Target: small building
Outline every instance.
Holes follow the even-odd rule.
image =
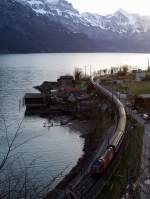
[[[47,96],[41,93],[26,93],[24,97],[24,103],[26,107],[26,110],[29,111],[39,111],[39,112],[49,104],[50,98]]]
[[[70,95],[72,93],[78,93],[80,90],[77,88],[72,87],[64,88],[65,87],[61,88],[57,91],[57,97],[66,98],[67,99]]]
[[[56,90],[58,87],[58,83],[56,82],[52,82],[44,81],[41,85],[33,87],[42,93],[46,94],[50,94],[51,92],[51,90]]]
[[[150,113],[150,94],[142,94],[138,96],[135,100],[134,104],[134,108],[139,109],[137,110],[145,111]]]
[[[138,81],[143,81],[146,77],[146,71],[138,70],[137,72],[136,70],[135,76],[136,74],[135,80]]]
[[[123,79],[116,79],[112,81],[114,84],[123,84],[124,80],[123,82]]]
[[[75,90],[77,91],[70,92],[68,97],[68,101],[74,103],[78,101],[82,101],[87,98],[88,100],[89,96],[86,91],[79,90]]]
[[[73,76],[69,75],[64,75],[66,76],[60,76],[60,78],[56,81],[58,81],[58,85],[62,88],[68,88],[73,87],[73,84],[74,80]]]

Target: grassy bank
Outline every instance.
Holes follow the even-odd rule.
[[[131,136],[132,130],[129,128],[127,141],[120,163],[119,163],[117,171],[115,172],[110,180],[101,193],[97,198],[98,199],[109,199],[107,198],[116,199],[120,199],[122,195],[125,191],[128,184],[129,174],[130,167],[131,153],[131,147],[132,141]],[[140,172],[140,168],[141,158],[143,134],[144,130],[143,127],[137,126],[136,129],[136,133],[135,137],[136,141],[136,168],[135,166],[136,172],[136,176],[138,177]],[[135,124],[135,121],[129,119],[130,126],[134,124],[133,123]]]
[[[150,93],[150,81],[137,82],[133,81],[126,81],[128,82],[124,82],[123,85],[124,86],[118,85],[114,85],[113,88],[114,90],[123,92],[124,91],[127,89],[131,95],[136,96],[143,93],[147,94]]]

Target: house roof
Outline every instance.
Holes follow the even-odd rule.
[[[24,97],[25,98],[43,98],[45,96],[43,94],[39,93],[26,93]]]
[[[68,93],[73,93],[80,92],[80,89],[76,88],[64,88],[64,91]]]
[[[56,82],[50,82],[46,81],[44,82],[39,86],[35,86],[34,88],[40,91],[44,91],[51,90],[53,87],[57,87],[58,83]]]
[[[73,80],[73,76],[69,75],[65,75],[67,76],[60,76],[58,80],[58,81],[62,79],[65,80]]]

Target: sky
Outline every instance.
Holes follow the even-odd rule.
[[[150,0],[68,0],[68,2],[72,3],[74,7],[78,9],[81,12],[89,11],[89,12],[101,14],[103,15],[115,13],[114,12],[121,8],[131,13],[137,13],[141,15],[149,15],[150,17]]]

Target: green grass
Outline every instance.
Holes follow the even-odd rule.
[[[120,199],[127,186],[127,182],[128,172],[130,167],[131,151],[131,138],[130,131],[129,129],[128,136],[128,140],[122,155],[122,157],[117,169],[108,183],[104,188],[103,190],[97,198],[98,199]],[[136,163],[137,165],[135,169],[136,169],[136,172],[138,178],[140,172],[141,156],[142,146],[143,134],[144,130],[143,127],[138,126],[136,129]],[[132,120],[129,120],[130,124],[132,124],[136,122]]]
[[[135,96],[135,95],[139,95],[139,94],[143,93],[147,94],[145,93],[150,93],[150,81],[146,81],[144,82],[134,82],[126,83],[126,86],[130,89],[128,90],[132,93],[131,94]]]
[[[123,86],[119,85],[114,85],[113,88],[118,91],[118,90],[120,91],[124,91],[125,89],[125,87],[127,87],[129,91],[130,94],[134,96],[136,96],[143,93],[145,94],[149,94],[150,92],[150,81],[137,82],[133,81],[130,81],[123,83]]]

